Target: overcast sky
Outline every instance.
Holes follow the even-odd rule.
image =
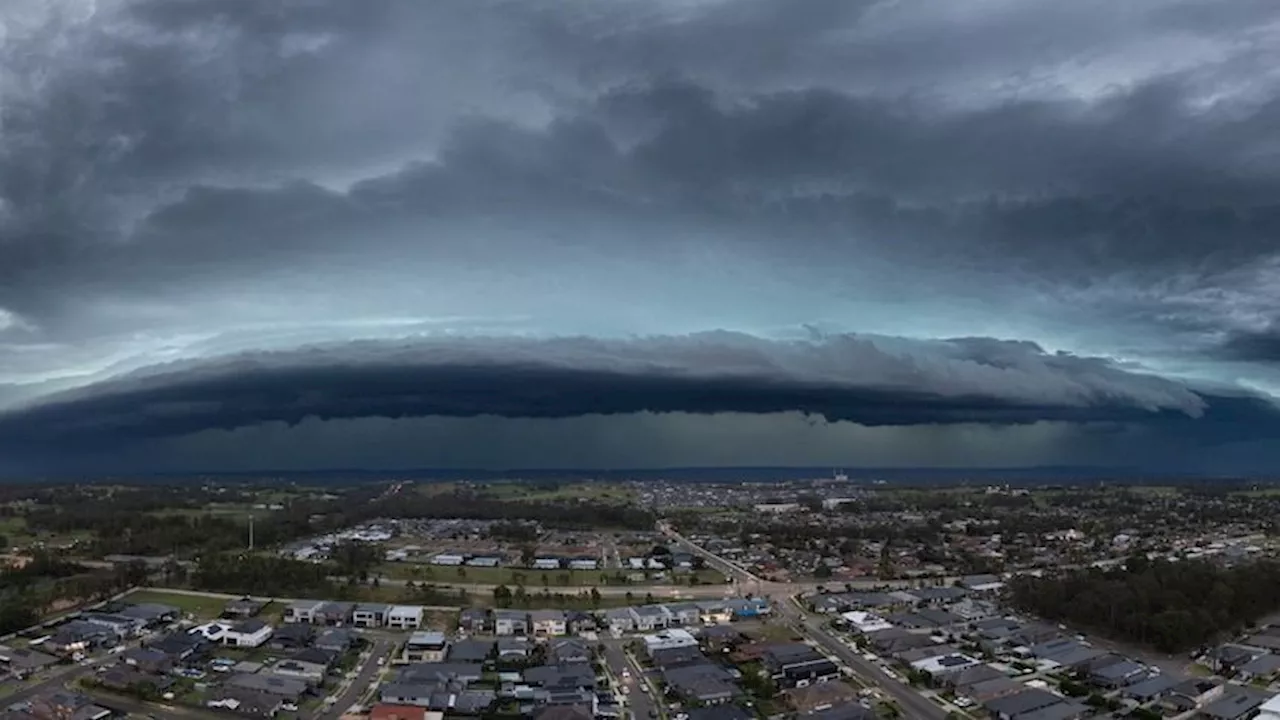
[[[1280,4],[1267,0],[611,0],[8,0],[0,5],[0,472],[39,472],[356,467],[642,467],[704,465],[935,466],[1110,465],[1204,472],[1263,472],[1280,464],[1280,324]]]

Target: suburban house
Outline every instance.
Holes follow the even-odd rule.
[[[499,660],[508,661],[524,661],[528,659],[531,651],[531,644],[527,637],[504,636],[497,639],[497,656]]]
[[[662,671],[662,678],[668,690],[687,702],[708,705],[726,703],[741,694],[727,670],[720,666],[703,662],[668,668]]]
[[[58,658],[29,648],[11,648],[7,646],[0,646],[0,662],[5,670],[20,678],[58,663]]]
[[[164,652],[155,649],[138,647],[126,650],[120,657],[123,664],[148,674],[165,674],[173,667],[173,661]]]
[[[644,605],[630,608],[631,613],[634,620],[634,629],[640,632],[648,632],[667,627],[670,623],[671,615],[663,605]]]
[[[494,621],[495,635],[529,635],[529,617],[528,612],[503,609],[494,610]]]
[[[311,643],[313,647],[341,654],[350,649],[355,642],[356,636],[350,629],[336,627],[326,629],[319,633]]]
[[[535,636],[559,636],[567,634],[568,626],[566,613],[561,610],[534,610],[529,613],[529,617],[532,627],[532,631]]]
[[[465,561],[464,555],[453,553],[441,553],[431,557],[431,564],[443,566],[461,566]]]
[[[155,603],[141,603],[131,605],[119,611],[118,615],[138,620],[148,627],[170,622],[181,616],[181,609],[170,605]]]
[[[355,603],[345,602],[324,602],[314,614],[313,623],[334,626],[346,625],[351,622],[355,607]]]
[[[110,647],[118,644],[121,637],[107,626],[76,619],[68,622],[59,627],[52,637],[44,645],[55,653],[62,654],[69,654],[99,647]]]
[[[484,608],[464,608],[459,615],[459,628],[464,631],[475,634],[486,634],[493,631],[492,623],[489,611]]]
[[[182,663],[198,655],[205,646],[205,641],[200,636],[182,632],[175,632],[147,642],[146,647],[163,653],[174,663]]]
[[[127,637],[139,634],[147,623],[140,619],[116,614],[102,613],[84,613],[78,619],[82,621],[106,627],[121,637]]]
[[[676,603],[665,605],[667,611],[673,624],[684,625],[693,625],[701,622],[701,612],[699,607],[693,603]]]
[[[732,622],[733,617],[733,610],[723,602],[715,601],[708,601],[696,603],[699,611],[701,621],[705,624],[720,624]]]
[[[283,650],[299,649],[309,646],[315,634],[313,628],[306,622],[285,625],[275,630],[269,642],[271,648]]]
[[[257,615],[265,605],[265,603],[246,597],[230,601],[224,606],[223,616],[245,618]]]
[[[561,569],[561,560],[557,558],[547,557],[540,558],[535,558],[533,565],[533,569],[544,570],[557,570]]]
[[[634,616],[631,611],[631,608],[615,608],[605,611],[605,618],[607,626],[611,632],[618,634],[633,631],[636,625]]]
[[[556,664],[587,663],[591,661],[592,653],[585,641],[575,638],[562,638],[551,642],[549,654]]]
[[[599,561],[594,558],[584,557],[582,558],[573,558],[568,563],[568,567],[573,570],[581,570],[586,571],[597,570],[599,566]]]
[[[426,662],[430,663],[443,662],[448,652],[449,642],[443,633],[435,631],[421,631],[413,633],[407,641],[402,652],[401,661],[405,663]]]
[[[655,652],[668,649],[698,646],[698,641],[688,630],[678,629],[663,630],[654,634],[644,635],[642,639],[647,654],[652,657]]]
[[[284,623],[317,623],[316,616],[325,604],[323,601],[311,600],[299,600],[286,607],[283,616]]]
[[[768,646],[762,655],[763,663],[778,686],[783,688],[804,687],[815,682],[823,682],[839,676],[839,668],[832,661],[809,645],[802,643],[786,643]]]
[[[308,692],[308,682],[299,679],[280,676],[272,674],[236,674],[223,683],[225,687],[263,693],[274,696],[295,704]]]
[[[495,642],[491,639],[482,640],[473,638],[467,638],[452,643],[449,649],[447,658],[449,662],[466,663],[484,663],[495,651]]]
[[[387,611],[385,624],[387,628],[398,629],[418,629],[422,624],[425,610],[420,606],[394,605]]]
[[[356,605],[352,615],[352,624],[358,627],[369,628],[379,628],[385,625],[387,614],[391,607],[387,604],[375,603],[362,603]]]
[[[225,629],[221,637],[221,642],[225,645],[240,647],[257,648],[266,643],[272,635],[273,630],[272,626],[259,619],[250,618],[239,622]]]
[[[297,678],[316,684],[323,682],[326,674],[333,664],[336,658],[336,654],[315,648],[308,648],[281,660],[271,666],[270,673]]]

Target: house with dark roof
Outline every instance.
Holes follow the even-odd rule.
[[[1160,703],[1177,712],[1186,712],[1213,702],[1225,694],[1226,686],[1220,681],[1208,678],[1191,678],[1180,683],[1171,689]]]
[[[762,660],[764,665],[777,685],[782,688],[801,687],[816,682],[821,682],[840,676],[838,666],[811,646],[803,643],[785,643],[767,646],[763,651]]]
[[[1142,704],[1153,702],[1167,696],[1179,683],[1178,679],[1167,674],[1162,673],[1146,677],[1121,689],[1121,696]]]
[[[163,623],[171,622],[181,616],[181,609],[170,605],[155,603],[140,603],[138,604],[130,605],[120,610],[117,614],[123,617],[132,618],[141,622],[149,628]]]
[[[291,650],[304,648],[310,645],[315,633],[310,624],[305,622],[295,622],[275,629],[271,637],[268,641],[269,647],[280,650]]]
[[[246,618],[255,616],[265,607],[265,603],[248,597],[244,597],[239,599],[229,601],[224,607],[223,614],[224,617],[231,617]]]
[[[58,663],[58,658],[48,654],[27,648],[11,648],[7,646],[0,646],[0,662],[6,670],[20,678]]]
[[[1028,688],[1020,692],[1000,697],[984,703],[984,708],[997,720],[1024,720],[1025,716],[1064,702],[1063,698],[1043,690],[1032,688]]]
[[[379,628],[386,624],[386,618],[391,606],[383,603],[360,603],[355,606],[352,613],[352,624],[358,627],[371,628]]]
[[[448,662],[477,663],[483,663],[495,654],[496,643],[491,639],[483,640],[475,638],[467,638],[453,643],[448,650]]]
[[[322,629],[309,644],[321,649],[342,653],[350,650],[357,640],[356,636],[349,628],[337,627]]]
[[[146,642],[146,647],[164,653],[174,665],[188,662],[200,656],[209,643],[199,634],[176,632]]]
[[[1118,661],[1108,663],[1090,671],[1089,678],[1090,682],[1103,688],[1112,689],[1120,688],[1145,677],[1147,670],[1145,666],[1127,658],[1122,658]]]
[[[549,657],[555,664],[590,663],[593,654],[586,641],[576,638],[562,638],[551,641],[548,651]]]
[[[166,673],[173,667],[173,662],[169,656],[160,650],[147,647],[135,647],[127,650],[120,655],[120,662],[145,673],[161,674]]]
[[[238,674],[233,676],[224,683],[224,687],[234,688],[273,695],[295,703],[308,692],[308,684],[304,681],[298,679],[266,674]]]
[[[708,663],[699,663],[664,669],[661,674],[664,682],[669,691],[687,702],[703,704],[718,704],[728,702],[741,694],[731,675],[722,667]]]
[[[1232,687],[1229,691],[1219,698],[1200,709],[1198,715],[1206,720],[1245,720],[1254,716],[1258,708],[1271,697],[1271,693],[1261,692],[1254,688],[1244,687]]]

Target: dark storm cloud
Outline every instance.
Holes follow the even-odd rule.
[[[263,247],[277,254],[276,262],[331,245],[402,237],[378,223],[459,215],[524,218],[533,213],[697,213],[738,225],[766,214],[781,223],[855,223],[851,231],[890,232],[931,249],[984,252],[994,236],[990,258],[1084,255],[1102,272],[1167,257],[1197,263],[1206,255],[1261,253],[1274,232],[1278,166],[1268,148],[1280,104],[1261,102],[1203,106],[1193,73],[1144,80],[1091,99],[1001,99],[963,109],[904,96],[892,88],[900,68],[894,50],[940,67],[968,65],[913,34],[923,11],[866,2],[816,2],[802,12],[774,0],[666,6],[488,2],[261,3],[168,0],[124,4],[131,32],[58,25],[15,42],[4,58],[19,76],[46,74],[39,92],[8,94],[0,192],[10,217],[0,249],[0,306],[38,314],[41,302],[65,302],[49,285],[86,295],[138,283],[140,274],[204,276],[260,262]],[[1140,35],[1144,21],[1171,23],[1205,5],[1138,3],[1119,21],[1089,5],[1032,4],[963,16],[970,33],[952,34],[975,53],[1012,52],[1005,43],[980,42],[979,28],[1007,39],[1025,36],[1009,28],[1053,29],[1066,55],[1100,45],[1099,31]],[[731,83],[717,67],[746,71],[764,43],[771,66],[796,75],[813,63],[877,75],[883,86],[840,87],[828,78],[753,87]],[[301,191],[292,182],[366,164],[404,163],[407,157],[437,157],[344,194]],[[541,132],[508,120],[540,109],[560,119]],[[875,32],[885,12],[903,14],[898,33]],[[440,235],[423,244],[436,253],[468,240]],[[969,206],[989,196],[1017,198],[998,205]],[[857,63],[841,55],[841,47],[862,47]],[[840,31],[871,34],[838,42]],[[1210,38],[1236,26],[1202,29]],[[156,198],[175,203],[152,210]]]
[[[1139,420],[1170,412],[1194,418],[1206,410],[1203,398],[1178,383],[1117,368],[1104,360],[1046,353],[1032,343],[965,338],[942,341],[915,341],[845,335],[808,342],[776,342],[734,333],[708,333],[691,336],[614,340],[592,339],[445,338],[407,343],[358,343],[277,353],[261,353],[157,367],[60,395],[10,413],[0,421],[0,435],[12,446],[76,443],[92,445],[281,421],[295,423],[307,418],[479,416],[563,418],[583,415],[655,412],[763,414],[796,411],[866,425],[973,423],[1012,424],[1049,420]]]
[[[1228,333],[1216,343],[1208,347],[1206,351],[1209,356],[1217,359],[1238,362],[1272,364],[1280,361],[1280,328],[1270,328],[1262,331],[1234,331]]]
[[[54,10],[28,27],[13,22],[0,50],[0,317],[20,320],[22,334],[0,332],[0,370],[36,379],[75,377],[86,356],[179,355],[262,319],[303,330],[351,304],[366,316],[473,314],[441,301],[452,296],[493,299],[479,314],[516,314],[576,278],[599,277],[598,286],[538,307],[567,315],[590,303],[617,333],[630,331],[683,255],[707,257],[679,317],[662,315],[651,326],[759,327],[768,325],[755,286],[770,279],[798,290],[830,285],[832,303],[795,300],[811,317],[861,291],[833,326],[852,329],[873,318],[900,334],[1002,334],[1001,321],[1026,313],[1046,344],[1108,355],[1141,328],[1176,349],[1183,335],[1210,336],[1266,294],[1263,280],[1233,294],[1220,292],[1278,250],[1280,161],[1273,139],[1280,116],[1267,32],[1280,4],[1085,0],[963,3],[760,0],[530,3],[514,0],[122,0],[76,20],[76,3],[26,3]],[[1177,437],[1199,427],[1208,438],[1248,416],[1270,432],[1266,402],[1201,393],[1091,357],[1045,353],[1036,345],[977,339],[919,342],[851,337],[829,342],[851,357],[794,352],[763,342],[700,336],[687,341],[481,341],[319,350],[170,367],[60,395],[0,421],[7,446],[93,443],[303,419],[493,414],[532,417],[631,412],[766,413],[795,410],[868,424],[1127,421]],[[964,303],[980,295],[1000,302],[991,319]],[[738,301],[707,309],[711,293],[736,288]],[[1260,355],[1240,337],[1218,354]],[[1076,331],[1097,329],[1102,342],[1071,344]],[[17,384],[0,395],[30,400],[32,385]],[[433,295],[380,290],[408,286],[439,290]],[[893,306],[934,295],[933,308]],[[457,280],[475,267],[494,278]],[[570,316],[554,332],[576,332]]]

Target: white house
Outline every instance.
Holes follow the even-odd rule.
[[[865,634],[875,632],[892,628],[894,625],[873,613],[862,611],[852,611],[840,614],[842,618],[860,633]]]
[[[925,659],[911,663],[911,667],[926,674],[935,679],[963,671],[981,664],[979,660],[964,654],[954,653]]]
[[[525,635],[529,632],[528,613],[521,611],[499,609],[494,611],[494,618],[495,634],[500,636]]]
[[[400,629],[415,629],[421,626],[425,610],[420,606],[396,605],[389,608],[386,612],[384,623],[387,628]]]
[[[569,568],[575,570],[597,570],[599,566],[599,561],[592,558],[576,558],[569,561]]]
[[[239,647],[256,648],[266,643],[273,633],[272,626],[258,619],[251,618],[237,623],[226,629],[221,638],[221,642],[225,645]]]
[[[561,636],[568,633],[566,612],[559,610],[534,610],[529,613],[534,635],[541,636]]]
[[[702,623],[709,625],[727,623],[731,622],[733,617],[733,610],[723,602],[715,601],[705,601],[697,603]]]
[[[536,558],[533,564],[533,569],[548,570],[557,570],[561,568],[561,561],[557,558],[544,557],[542,558]]]
[[[635,629],[642,632],[650,632],[656,629],[665,628],[670,624],[670,615],[666,608],[660,605],[645,605],[630,608],[634,621]]]
[[[662,631],[658,633],[646,635],[642,637],[647,652],[651,657],[656,651],[687,647],[696,647],[698,643],[697,639],[687,630],[676,628]]]
[[[462,555],[453,553],[440,553],[431,558],[431,564],[446,566],[459,566],[463,564],[465,559]]]

